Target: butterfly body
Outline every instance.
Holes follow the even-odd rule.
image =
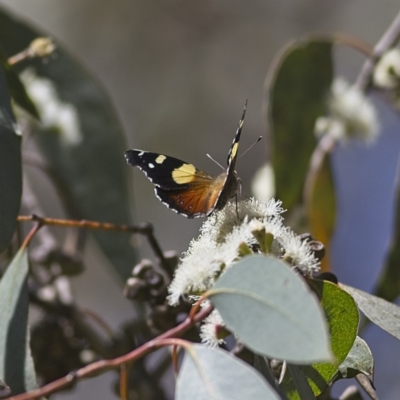
[[[129,165],[138,167],[154,185],[157,198],[174,211],[187,217],[192,218],[209,216],[213,211],[222,209],[228,201],[236,195],[239,183],[235,168],[238,146],[246,109],[246,105],[228,156],[228,167],[224,172],[214,177],[198,169],[194,165],[172,157],[136,149],[125,151],[125,159]]]

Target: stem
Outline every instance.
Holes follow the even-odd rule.
[[[29,392],[7,398],[10,400],[30,400],[37,399],[43,396],[47,396],[68,386],[72,383],[80,379],[92,376],[111,369],[114,369],[124,364],[130,363],[144,356],[150,352],[166,345],[178,345],[186,348],[189,346],[188,342],[176,338],[176,336],[180,336],[197,323],[201,321],[211,313],[213,307],[209,306],[201,311],[192,318],[188,317],[184,322],[161,335],[130,352],[122,356],[113,359],[97,361],[50,383],[40,388]]]
[[[345,45],[349,46],[358,51],[364,55],[368,57],[372,57],[374,49],[373,48],[369,43],[364,41],[357,37],[352,36],[347,34],[342,34],[338,33],[333,35],[334,42],[338,44]]]
[[[85,228],[97,230],[115,231],[124,232],[137,233],[146,236],[150,246],[166,270],[168,271],[170,267],[154,235],[154,231],[153,226],[149,223],[145,223],[137,225],[128,225],[108,223],[103,223],[95,221],[85,220],[73,220],[41,217],[37,215],[34,214],[27,216],[22,215],[18,216],[17,221],[24,222],[28,222],[35,221],[43,225],[79,228]]]
[[[372,56],[365,62],[356,81],[355,86],[363,91],[367,90],[370,84],[371,75],[373,71],[374,67],[376,63],[384,53],[398,41],[400,36],[400,11],[391,24],[378,42],[374,47]]]
[[[21,249],[23,249],[27,248],[30,242],[33,238],[35,235],[43,225],[43,224],[38,221],[31,230],[26,237],[24,241],[21,246]]]
[[[129,366],[126,364],[121,364],[120,371],[120,396],[121,400],[128,400],[128,382],[129,370]]]

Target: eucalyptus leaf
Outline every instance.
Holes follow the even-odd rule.
[[[26,249],[21,249],[15,256],[13,260],[7,269],[0,282],[0,379],[6,383],[11,389],[13,395],[35,389],[37,387],[34,366],[30,351],[29,340],[28,313],[29,301],[27,281],[28,271],[28,261]]]
[[[321,300],[321,304],[325,312],[329,327],[332,351],[335,357],[333,362],[300,367],[307,378],[309,384],[312,389],[315,396],[319,395],[323,391],[329,386],[336,375],[340,365],[345,359],[349,353],[356,339],[359,322],[359,314],[358,309],[354,300],[349,294],[333,283],[326,281],[309,279],[309,281]],[[295,383],[287,373],[281,385],[290,400],[298,400],[302,399],[296,388]]]
[[[4,74],[0,64],[0,252],[4,251],[10,242],[14,233],[16,226],[16,221],[20,207],[22,191],[21,145],[21,138],[16,132],[16,126],[14,116],[11,107],[8,91]]]
[[[336,200],[334,182],[329,154],[325,154],[324,158],[316,174],[315,180],[312,187],[307,212],[311,233],[320,242],[324,243],[326,253],[321,262],[321,268],[325,271],[330,270],[330,257],[329,246],[335,225],[336,215]]]
[[[367,376],[371,382],[373,382],[374,370],[374,360],[370,348],[364,340],[357,336],[352,348],[346,358],[343,362],[339,367],[338,375],[336,380],[342,378],[352,378],[356,376],[361,373]]]
[[[376,286],[373,292],[377,296],[385,299],[389,301],[395,300],[400,293],[400,248],[399,244],[400,242],[400,174],[397,174],[396,187],[396,196],[395,194],[396,207],[394,219],[394,228],[389,249],[386,257],[385,264],[381,272]]]
[[[209,298],[220,313],[228,329],[237,335],[247,347],[257,353],[272,358],[282,359],[304,364],[331,359],[328,332],[325,319],[316,297],[309,289],[304,280],[291,270],[290,266],[275,257],[258,255],[251,255],[243,258],[224,273],[209,292]]]
[[[59,104],[53,111],[52,118],[64,116],[59,126],[36,127],[35,135],[50,167],[48,171],[60,194],[70,218],[84,219],[125,224],[132,223],[130,199],[128,188],[128,176],[129,170],[125,163],[124,152],[127,148],[119,122],[107,95],[95,77],[86,70],[54,40],[57,46],[56,57],[45,64],[40,60],[30,60],[29,66],[34,69],[37,76],[36,83],[52,95],[42,106]],[[128,277],[135,262],[134,252],[130,243],[130,235],[122,233],[97,231],[93,234],[116,270],[124,281]],[[13,55],[29,46],[32,40],[40,36],[46,36],[40,31],[8,15],[4,10],[0,10],[0,44],[7,56]],[[27,86],[27,90],[43,115],[43,111]],[[17,65],[18,70],[24,69],[25,65]]]
[[[195,343],[186,353],[178,377],[177,382],[175,400],[239,400],[250,399],[279,400],[280,398],[257,371],[244,362],[225,351],[218,348],[210,348]]]
[[[400,307],[383,299],[360,290],[343,284],[339,285],[353,297],[361,311],[362,311],[369,320],[396,338],[400,340]]]
[[[267,112],[266,119],[273,143],[272,149],[272,163],[274,171],[276,184],[276,197],[283,201],[284,207],[291,209],[301,202],[303,184],[309,166],[310,158],[316,144],[314,133],[314,125],[317,118],[326,113],[326,99],[333,79],[332,40],[327,38],[309,37],[304,39],[290,43],[277,57],[273,65],[272,72],[267,78],[266,90],[267,104],[265,108]]]

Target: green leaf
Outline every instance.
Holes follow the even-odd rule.
[[[28,315],[29,301],[27,281],[28,269],[28,261],[26,249],[21,249],[15,256],[12,262],[7,269],[0,282],[0,379],[4,381],[11,389],[13,395],[25,392],[36,388],[36,377],[32,358],[30,353],[29,340]]]
[[[225,351],[217,348],[210,348],[195,344],[191,348],[185,355],[180,372],[178,376],[175,399],[178,400],[238,400],[250,399],[279,400],[280,398],[272,389],[257,371],[244,362]]]
[[[69,217],[125,224],[132,224],[131,209],[128,187],[128,177],[129,169],[125,163],[124,152],[127,148],[120,125],[107,95],[96,79],[90,74],[55,41],[57,46],[57,57],[44,64],[41,60],[31,60],[30,65],[34,66],[38,75],[54,85],[57,98],[69,107],[73,106],[78,115],[80,134],[74,137],[67,135],[68,130],[52,129],[39,129],[36,136],[50,166],[50,173],[60,192]],[[124,280],[128,277],[135,261],[134,252],[130,243],[130,235],[122,233],[96,231],[93,234],[119,274]],[[34,38],[45,35],[38,31],[0,11],[0,45],[7,55],[12,55],[27,47]]]
[[[335,357],[335,361],[330,363],[316,364],[309,366],[302,366],[301,369],[306,376],[315,396],[319,395],[330,383],[335,376],[341,363],[345,360],[356,339],[359,321],[359,313],[355,302],[351,296],[339,287],[331,282],[318,280],[309,280],[311,285],[319,296],[321,300],[321,304],[325,312],[329,327],[332,351]],[[301,398],[291,377],[285,375],[282,386],[289,399],[294,400],[300,400]]]
[[[396,207],[394,225],[394,231],[392,235],[390,248],[389,249],[385,264],[380,274],[379,280],[373,293],[377,296],[392,302],[400,293],[400,245],[399,247],[400,239],[400,179],[397,179],[396,188]]]
[[[273,358],[288,360],[294,363],[308,363],[330,359],[331,355],[325,318],[315,296],[309,289],[304,280],[291,270],[290,266],[280,260],[270,256],[252,255],[242,259],[224,273],[209,292],[209,298],[220,313],[228,329],[237,335],[247,347],[257,353]]]
[[[324,114],[326,109],[325,101],[333,79],[332,46],[332,40],[315,38],[309,38],[289,44],[277,58],[272,73],[267,79],[267,122],[273,143],[272,158],[276,184],[276,197],[283,201],[285,208],[291,209],[301,201],[302,189],[312,153],[316,143],[314,135],[314,126],[316,118]]]
[[[34,104],[30,98],[27,94],[23,85],[20,80],[18,75],[12,68],[8,63],[7,59],[0,49],[0,63],[3,67],[5,74],[6,80],[10,94],[14,101],[23,109],[34,117],[39,119],[39,115],[37,110]]]
[[[326,154],[320,168],[317,173],[310,199],[310,203],[307,211],[309,224],[313,237],[324,244],[326,253],[321,263],[322,269],[326,271],[331,269],[329,263],[329,246],[335,225],[336,213],[336,200],[335,191],[330,159]]]
[[[361,373],[368,377],[371,382],[373,382],[374,370],[374,360],[370,348],[364,340],[357,336],[352,348],[346,358],[343,362],[339,367],[338,375],[335,380],[346,378],[351,378],[356,377],[360,373]]]
[[[339,285],[353,297],[361,311],[362,311],[369,320],[396,338],[400,340],[400,307],[385,300],[360,290],[343,284]]]
[[[21,144],[21,137],[15,133],[15,121],[11,106],[5,79],[2,69],[0,65],[0,253],[7,247],[11,240],[16,227],[16,220],[19,211],[22,192]]]

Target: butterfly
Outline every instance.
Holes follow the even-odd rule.
[[[192,164],[166,155],[134,149],[125,151],[125,157],[128,164],[139,168],[155,186],[155,194],[160,201],[172,210],[189,218],[205,217],[217,210],[221,210],[231,198],[235,197],[239,186],[239,181],[235,168],[238,151],[238,147],[247,107],[247,100],[227,159],[227,169],[217,176],[213,177],[197,168]]]

